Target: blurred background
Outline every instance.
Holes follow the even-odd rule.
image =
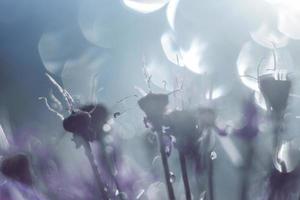
[[[51,106],[65,113],[65,108],[60,108],[54,98],[64,101],[62,97],[46,76],[47,72],[73,96],[78,104],[101,103],[107,106],[111,113],[120,112],[120,117],[112,119],[110,125],[127,167],[124,173],[127,177],[134,173],[135,196],[141,195],[146,199],[167,199],[163,185],[164,179],[156,145],[149,141],[149,131],[144,127],[143,120],[144,114],[137,105],[137,100],[148,92],[168,93],[181,88],[170,100],[170,109],[193,109],[201,106],[214,105],[217,115],[217,125],[222,128],[241,127],[245,100],[253,98],[262,119],[259,124],[259,133],[254,143],[256,161],[251,172],[251,190],[254,199],[262,199],[269,169],[265,167],[272,160],[271,123],[267,116],[266,105],[258,86],[258,65],[267,68],[276,64],[278,68],[294,75],[293,84],[285,117],[286,129],[284,140],[295,143],[297,149],[300,110],[298,105],[300,92],[298,81],[300,42],[300,2],[295,0],[50,0],[0,0],[0,125],[12,151],[23,151],[37,156],[35,162],[37,166],[43,161],[48,165],[42,173],[52,185],[47,187],[40,181],[40,188],[49,188],[58,193],[54,199],[94,199],[86,195],[85,187],[92,179],[91,171],[82,149],[76,149],[71,134],[64,131],[60,119],[46,107],[39,97],[47,97]],[[245,148],[245,141],[241,141],[229,133],[226,137],[217,136],[214,152],[218,155],[214,159],[214,187],[215,199],[231,200],[240,199],[242,166]],[[170,158],[170,167],[176,178],[174,185],[178,199],[185,199],[177,155],[173,153]],[[205,192],[205,189],[194,188],[198,193]],[[277,56],[274,62],[273,56],[274,50]]]

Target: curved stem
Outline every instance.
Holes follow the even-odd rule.
[[[99,200],[109,200],[107,193],[104,188],[105,188],[105,186],[102,180],[101,181],[101,177],[96,165],[94,157],[92,153],[92,151],[89,143],[85,141],[84,142],[84,148],[86,156],[87,156],[96,180],[96,182],[101,194],[99,196]]]
[[[208,184],[209,196],[209,200],[214,200],[214,196],[213,183],[213,162],[210,158],[208,161]]]
[[[245,200],[249,199],[248,198],[247,192],[249,188],[249,182],[248,180],[251,173],[250,170],[252,165],[253,159],[254,150],[253,148],[253,144],[251,141],[248,145],[248,151],[246,157],[245,156],[246,160],[244,170],[242,177],[242,180],[241,199]]]
[[[113,170],[114,166],[115,168],[116,162],[114,162],[110,159],[109,158],[106,152],[105,151],[105,145],[103,141],[104,140],[100,140],[100,144],[102,149],[100,150],[103,152],[104,164],[105,164],[107,169],[108,169],[109,174],[111,177],[112,178],[117,190],[120,192],[122,191],[120,185],[118,181],[114,175]],[[121,200],[125,200],[124,199],[122,195],[119,195],[119,199]]]
[[[168,163],[167,158],[167,156],[165,150],[165,146],[163,140],[163,136],[161,132],[157,132],[157,135],[160,147],[160,152],[162,160],[162,162],[164,170],[165,180],[167,188],[169,199],[170,200],[175,200],[175,196],[172,184],[170,180],[170,172]]]
[[[208,159],[207,157],[208,161],[208,186],[209,200],[214,200],[214,191],[213,184],[214,186],[213,181],[213,161],[210,156],[212,152],[213,151],[208,151],[209,155],[208,153]],[[212,133],[211,129],[208,129],[209,136],[209,140],[208,143],[212,142],[211,141],[211,137]]]
[[[185,190],[186,200],[190,200],[192,199],[191,194],[189,183],[188,175],[186,165],[186,161],[185,156],[180,150],[179,152],[179,156],[181,168],[182,176]]]

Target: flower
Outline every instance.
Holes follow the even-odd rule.
[[[28,157],[24,154],[16,154],[7,157],[2,161],[0,170],[3,175],[8,178],[12,180],[17,181],[23,184],[30,186],[33,184],[32,176],[30,170],[30,163]]]
[[[80,110],[87,112],[89,112],[91,119],[89,126],[90,130],[95,133],[95,138],[97,138],[101,135],[98,133],[103,133],[103,127],[106,123],[108,119],[109,113],[107,109],[104,105],[99,104],[95,105],[89,104],[91,105],[86,105],[81,107]]]
[[[77,134],[81,134],[89,130],[88,129],[88,128],[91,122],[91,116],[88,112],[80,111],[76,111],[78,112],[73,111],[72,114],[63,120],[63,126],[66,131],[71,132]]]
[[[197,152],[197,142],[199,135],[196,128],[196,120],[192,113],[188,111],[181,111],[175,110],[166,116],[166,125],[170,127],[169,132],[176,137],[176,147],[177,147],[179,151],[183,152],[186,154],[191,154],[195,153],[196,150]]]
[[[291,81],[288,77],[284,77],[284,78],[278,76],[281,74],[274,74],[279,77],[277,79],[273,74],[267,74],[259,77],[259,85],[262,93],[267,103],[270,108],[277,113],[282,113],[286,108],[290,90],[291,88]]]
[[[166,107],[167,106],[169,102],[168,95],[166,94],[159,94],[149,93],[138,101],[138,103],[139,107],[143,110],[148,117],[152,117],[158,116],[164,114]]]
[[[70,116],[69,116],[63,120],[63,126],[66,131],[71,132],[77,136],[81,137],[87,141],[93,141],[99,138],[99,133],[102,133],[102,128],[107,121],[108,117],[108,112],[106,108],[102,105],[98,104],[99,105],[87,105],[83,106],[77,111],[73,111]]]
[[[138,102],[139,107],[143,110],[146,115],[144,119],[144,123],[146,128],[148,128],[148,122],[152,125],[152,129],[155,130],[160,130],[162,129],[164,114],[167,106],[169,102],[168,95],[166,94],[155,94],[150,92],[145,96],[141,98]]]

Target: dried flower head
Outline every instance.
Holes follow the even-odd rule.
[[[286,108],[289,95],[291,87],[291,81],[288,77],[284,78],[280,77],[276,78],[273,74],[268,74],[260,76],[259,81],[260,79],[259,83],[260,89],[269,107],[276,112],[279,113],[283,112]]]
[[[166,94],[160,94],[148,93],[148,94],[139,100],[138,103],[139,107],[143,110],[148,117],[154,116],[158,116],[164,114],[166,107],[167,106],[169,102],[168,95]]]
[[[95,105],[87,105],[83,106],[77,111],[73,111],[69,117],[65,118],[63,122],[63,126],[65,130],[71,132],[76,135],[81,137],[87,141],[92,141],[98,138],[99,138],[100,133],[102,133],[102,129],[105,123],[107,122],[108,118],[108,112],[106,108],[102,105],[99,104]]]
[[[2,174],[6,177],[12,180],[17,181],[23,184],[30,186],[34,183],[33,182],[30,170],[30,164],[29,160],[27,156],[23,154],[14,154],[16,155],[9,156],[5,158],[4,159],[1,164],[1,168],[0,169]]]

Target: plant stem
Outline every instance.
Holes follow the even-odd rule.
[[[272,112],[271,114],[273,121],[274,125],[273,130],[273,150],[276,154],[276,149],[281,139],[282,129],[281,131],[281,126],[283,122],[282,115],[283,114],[279,113]],[[276,194],[276,190],[275,188],[271,188],[269,195],[268,200],[273,200]],[[284,166],[280,165],[283,167],[283,170],[286,170],[285,165]],[[271,167],[271,171],[273,168],[274,167]],[[274,165],[272,164],[271,164],[272,166]]]
[[[87,156],[96,180],[96,182],[101,194],[99,196],[99,200],[109,200],[107,193],[104,188],[105,188],[105,186],[102,180],[101,181],[101,177],[96,165],[94,157],[92,153],[92,151],[89,143],[85,141],[84,142],[84,147],[86,156]]]
[[[214,200],[213,182],[213,159],[212,161],[211,156],[212,150],[209,150],[208,153],[207,157],[208,163],[208,186],[209,200]],[[210,128],[208,129],[209,137],[208,144],[212,143],[211,142],[211,138],[213,133],[212,132]]]
[[[120,192],[121,192],[121,188],[118,181],[114,175],[113,170],[114,166],[115,167],[116,163],[111,160],[107,154],[105,150],[105,142],[104,144],[103,139],[101,139],[100,142],[101,147],[101,151],[103,155],[104,160],[103,160],[105,165],[108,170],[109,174],[113,180],[114,184],[115,182],[116,189]],[[122,196],[123,195],[119,195],[119,198],[120,200],[124,200]]]
[[[213,162],[210,158],[208,161],[208,184],[209,196],[209,200],[213,200],[214,199],[213,182]]]
[[[181,168],[182,176],[185,190],[186,200],[191,200],[191,193],[189,183],[187,170],[185,156],[180,150],[179,152],[179,156]]]
[[[250,175],[250,170],[252,165],[253,159],[253,153],[254,149],[253,148],[253,144],[251,140],[248,144],[248,151],[246,157],[245,167],[243,169],[244,171],[242,176],[242,180],[241,199],[245,200],[249,199],[248,198],[247,192],[249,187],[249,183],[248,179]]]
[[[157,132],[158,141],[160,146],[160,152],[162,160],[163,168],[164,168],[165,180],[167,188],[169,199],[170,200],[175,200],[175,197],[173,187],[170,178],[170,172],[168,163],[167,158],[167,156],[165,150],[165,145],[163,140],[163,136],[161,132]]]

